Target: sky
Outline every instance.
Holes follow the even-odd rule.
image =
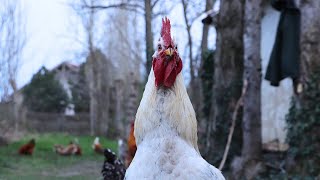
[[[68,5],[69,0],[21,0],[26,16],[26,32],[27,30],[28,41],[23,53],[23,56],[17,78],[18,86],[21,87],[30,81],[32,75],[38,71],[43,66],[49,69],[53,68],[64,61],[70,61],[76,63],[81,63],[83,60],[75,58],[74,54],[78,51],[81,51],[81,46],[75,40],[75,36],[80,36],[76,38],[81,39],[81,33],[79,34],[75,34],[81,23],[75,24],[75,18],[72,11]],[[182,14],[182,5],[177,5],[168,16],[171,20],[173,25],[172,30],[172,34],[175,35],[179,45],[179,47],[185,47],[187,40],[187,35],[184,26],[184,22]],[[198,18],[193,25],[191,30],[193,35],[195,47],[199,47],[202,34],[202,27],[201,18]],[[214,28],[211,28],[209,39],[215,39],[215,33]],[[187,53],[183,52],[185,48],[179,48],[183,57],[187,58]],[[209,40],[209,47],[214,48],[214,40]],[[155,35],[159,34],[154,31],[159,31],[160,27],[153,29]],[[187,66],[185,66],[184,71],[188,71]],[[198,49],[194,47],[194,51],[198,51]],[[154,38],[156,41],[157,37]]]
[[[35,73],[39,70],[41,66],[45,66],[50,69],[67,59],[67,54],[74,43],[72,39],[67,36],[67,32],[70,32],[69,20],[68,19],[70,12],[65,0],[22,0],[23,6],[26,16],[26,28],[28,39],[26,46],[23,53],[23,57],[18,75],[18,86],[20,87],[29,81],[34,73]]]

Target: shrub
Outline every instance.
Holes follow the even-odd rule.
[[[50,72],[43,66],[32,78],[31,82],[24,89],[23,87],[24,101],[25,105],[31,110],[37,112],[63,112],[67,105],[69,100],[67,95],[60,83],[54,78],[54,74]]]

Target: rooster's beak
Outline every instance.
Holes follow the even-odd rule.
[[[171,48],[169,48],[165,50],[165,54],[168,56],[172,56],[173,52],[173,49]]]

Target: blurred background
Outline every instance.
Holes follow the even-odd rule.
[[[237,1],[217,0],[50,0],[43,1],[31,0],[0,0],[0,179],[101,179],[100,172],[104,157],[94,151],[91,147],[96,137],[100,137],[101,145],[114,151],[121,160],[125,161],[131,124],[134,120],[151,67],[153,54],[156,50],[161,28],[162,18],[169,17],[172,27],[171,31],[178,46],[178,50],[184,66],[182,71],[191,101],[196,112],[198,123],[198,142],[201,154],[208,162],[221,169],[228,179],[297,179],[320,179],[320,135],[318,129],[320,125],[320,70],[320,44],[320,0],[241,0]],[[66,145],[71,141],[81,146],[82,156],[59,157],[56,153],[55,145],[60,144]],[[35,139],[36,145],[32,156],[23,157],[18,155],[19,148],[31,139]]]

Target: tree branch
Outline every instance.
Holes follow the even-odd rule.
[[[189,53],[189,57],[190,61],[189,64],[191,80],[191,86],[192,86],[194,82],[193,82],[195,78],[194,67],[193,53],[192,51],[193,43],[191,35],[191,28],[192,22],[191,24],[188,18],[187,13],[188,2],[184,0],[181,0],[181,2],[183,6],[183,10],[184,18],[186,26],[186,28],[188,36]]]
[[[89,5],[84,1],[82,2],[84,2],[81,6],[82,9],[93,9],[102,10],[106,9],[117,8],[130,11],[134,11],[143,14],[140,10],[144,11],[144,7],[138,4],[123,3],[107,5]]]
[[[159,1],[160,0],[156,0],[152,3],[151,8],[152,10]]]
[[[152,18],[156,18],[158,16],[164,16],[169,14],[169,12],[171,12],[175,7],[176,6],[172,6],[170,7],[165,10],[155,13],[152,14]]]
[[[219,166],[219,170],[222,170],[224,166],[225,162],[227,158],[228,152],[231,144],[232,138],[236,123],[237,116],[240,106],[244,105],[243,104],[243,98],[246,93],[247,88],[248,84],[248,81],[246,80],[244,80],[243,89],[242,88],[242,93],[236,104],[236,106],[234,111],[232,115],[232,123],[230,129],[229,135],[228,136],[228,140],[225,149],[224,153],[223,158]]]

